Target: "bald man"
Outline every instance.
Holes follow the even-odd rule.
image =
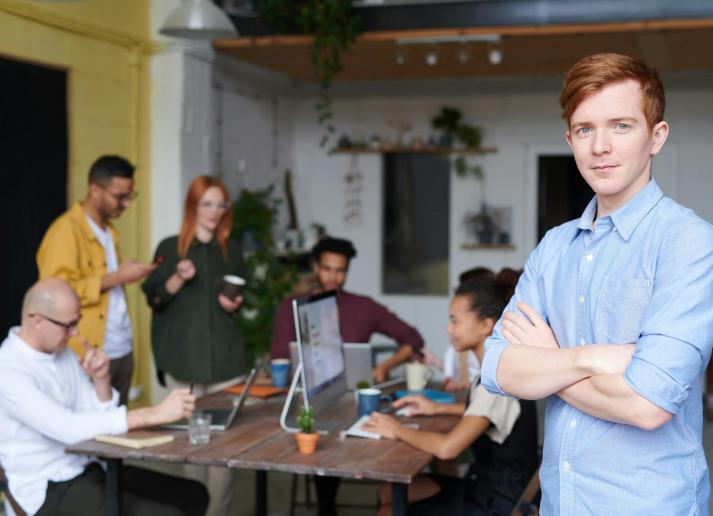
[[[77,327],[80,317],[80,302],[72,288],[60,278],[37,282],[24,296],[20,325],[10,330],[0,349],[0,463],[5,468],[11,493],[25,513],[41,515],[65,514],[94,516],[104,514],[104,470],[94,459],[63,453],[66,446],[103,434],[119,434],[135,429],[171,422],[191,414],[196,399],[186,390],[175,390],[162,402],[155,406],[128,411],[125,406],[118,406],[119,395],[111,385],[108,357],[104,351],[85,343],[85,353],[81,361],[67,346],[68,339],[77,335]],[[205,489],[200,483],[126,466],[122,474],[123,513],[134,515],[203,515],[209,498]]]

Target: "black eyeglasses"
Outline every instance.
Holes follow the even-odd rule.
[[[136,191],[126,194],[116,194],[107,190],[107,193],[113,197],[118,203],[122,203],[134,200],[140,193]]]
[[[69,332],[76,328],[79,322],[81,317],[73,321],[66,323],[59,321],[42,314],[38,313],[31,313],[30,316],[38,316],[54,324],[63,328],[65,332]]]

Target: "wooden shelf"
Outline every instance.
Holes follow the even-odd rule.
[[[465,250],[514,250],[515,246],[511,244],[474,244],[469,243],[467,244],[462,244],[460,247]]]
[[[334,148],[331,152],[337,154],[479,154],[498,153],[497,147],[489,147],[460,149],[449,147],[425,147],[421,148],[401,147],[394,147],[386,149],[375,149],[358,147],[356,148]]]

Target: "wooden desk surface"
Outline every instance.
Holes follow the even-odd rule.
[[[175,440],[168,444],[138,450],[89,440],[66,448],[69,453],[109,458],[224,466],[240,469],[276,471],[410,483],[413,477],[430,462],[432,456],[401,442],[387,439],[373,440],[354,438],[340,438],[339,430],[347,428],[357,419],[357,413],[352,394],[348,392],[332,409],[319,416],[320,420],[340,422],[340,429],[320,438],[315,455],[305,455],[298,452],[293,435],[282,431],[278,419],[283,404],[274,399],[261,404],[243,407],[232,428],[223,432],[212,432],[210,443],[203,445],[190,445],[187,431],[175,430],[160,430],[175,435]],[[405,421],[418,423],[423,430],[448,431],[461,419],[455,415],[434,417],[398,418]],[[229,398],[219,393],[200,400],[199,407],[229,405]]]

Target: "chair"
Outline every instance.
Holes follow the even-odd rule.
[[[539,509],[538,504],[541,493],[540,490],[539,467],[532,476],[515,505],[510,515],[511,516],[539,516]]]
[[[5,474],[4,470],[0,464],[0,493],[2,493],[5,499],[6,510],[9,516],[26,516],[26,514],[12,496],[9,490],[9,486]]]

